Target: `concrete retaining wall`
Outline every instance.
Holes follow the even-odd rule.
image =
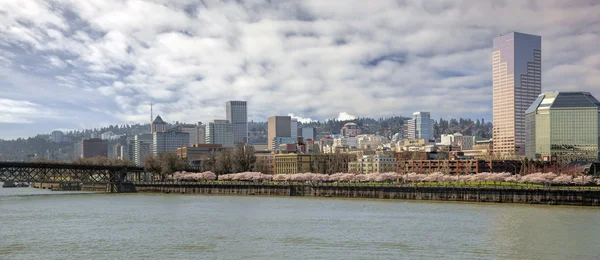
[[[338,185],[316,184],[273,184],[239,183],[135,183],[135,190],[139,192],[177,193],[186,194],[210,194],[296,196],[333,197],[356,198],[400,199],[478,202],[513,203],[568,205],[600,206],[600,190],[556,188],[491,188],[459,187],[419,187],[397,186]]]

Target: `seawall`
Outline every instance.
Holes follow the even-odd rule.
[[[134,183],[134,189],[138,192],[197,194],[285,196],[339,197],[344,198],[363,198],[448,201],[477,202],[512,203],[564,205],[600,206],[600,189],[592,189],[568,187],[535,188],[519,187],[478,187],[428,186],[382,185],[308,183],[298,184],[283,183],[213,182],[184,182],[166,183],[159,182],[155,183]]]

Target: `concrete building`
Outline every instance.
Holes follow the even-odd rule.
[[[161,153],[173,152],[177,152],[177,148],[188,146],[190,142],[190,137],[189,133],[184,132],[180,132],[175,129],[171,129],[164,132],[159,132],[153,133],[153,147],[152,152],[154,156],[156,156]]]
[[[220,144],[224,147],[234,147],[234,137],[233,126],[229,121],[225,120],[213,120],[207,125],[206,134],[206,144]]]
[[[83,148],[81,140],[80,142],[75,143],[74,146],[73,159],[82,158],[83,156]]]
[[[396,158],[392,157],[388,157],[381,154],[375,155],[365,155],[355,161],[348,163],[348,169],[350,173],[356,173],[363,174],[374,173],[397,172],[397,167]]]
[[[82,142],[82,157],[84,158],[103,157],[108,157],[108,141],[96,138],[94,139],[84,139]]]
[[[121,143],[117,143],[112,145],[112,154],[111,152],[112,157],[110,158],[120,159],[121,157],[121,153],[123,145],[119,144]]]
[[[125,144],[121,146],[121,150],[120,155],[121,155],[120,159],[123,160],[135,162],[135,136],[127,136],[126,139]]]
[[[431,119],[429,112],[413,112],[413,118],[407,121],[407,139],[412,140],[422,139],[429,140],[434,140],[434,120]]]
[[[358,145],[358,141],[357,137],[339,137],[341,138],[337,138],[333,139],[333,147],[341,147],[356,148]]]
[[[298,123],[297,119],[293,118],[291,118],[290,123],[290,136],[293,138],[297,138],[298,136]]]
[[[381,136],[370,134],[366,135],[358,135],[357,138],[357,147],[360,149],[376,149],[381,146],[383,145],[384,138]]]
[[[316,128],[310,127],[312,128],[300,128],[298,132],[299,136],[303,137],[303,140],[316,140],[317,136],[317,132]]]
[[[212,153],[221,151],[225,149],[230,149],[224,147],[220,144],[196,144],[192,146],[183,147],[177,148],[177,153],[178,157],[186,159],[189,163],[192,168],[199,170],[204,171],[204,163],[209,157]]]
[[[160,116],[159,114],[151,124],[151,134],[158,132],[164,132],[166,129],[166,125],[167,125]]]
[[[361,133],[361,131],[357,124],[353,123],[346,123],[342,128],[340,131],[340,134],[344,137],[355,137]]]
[[[273,157],[275,157],[275,162],[274,169],[276,174],[286,174],[305,173],[311,171],[311,155],[289,154],[277,154]]]
[[[134,162],[135,162],[137,166],[143,166],[143,162],[147,157],[152,156],[153,142],[153,134],[139,134],[134,137]]]
[[[198,124],[184,124],[176,126],[175,129],[180,132],[188,133],[190,141],[188,146],[192,146],[196,144],[204,144],[206,138],[205,133],[205,129],[204,125],[200,122],[196,123]]]
[[[287,137],[276,137],[271,141],[271,145],[269,146],[273,147],[272,151],[274,151],[280,149],[281,145],[292,144],[296,144],[297,142],[297,138]]]
[[[526,112],[526,155],[530,158],[538,158],[548,162],[554,160],[564,164],[574,161],[599,161],[600,125],[600,102],[588,92],[548,92],[540,95]]]
[[[247,114],[247,101],[227,101],[226,106],[226,118],[232,125],[234,138],[233,136],[233,143],[247,143],[248,139]]]
[[[120,136],[114,134],[114,132],[110,131],[108,131],[101,134],[100,133],[100,138],[104,140],[115,140],[119,138]]]
[[[275,154],[269,153],[257,153],[256,155],[255,153],[256,159],[256,161],[254,171],[257,171],[266,174],[274,174],[275,172]]]
[[[541,37],[539,36],[514,32],[494,38],[492,58],[493,68],[493,129],[494,151],[497,155],[510,156],[525,155],[525,112],[541,92]]]
[[[276,149],[273,146],[273,141],[275,137],[291,137],[291,116],[273,116],[268,118],[268,138],[269,150]]]

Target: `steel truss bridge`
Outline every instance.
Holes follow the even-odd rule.
[[[88,165],[41,163],[11,162],[0,162],[0,182],[5,182],[9,181],[16,182],[32,182],[85,183],[110,184],[109,192],[120,192],[122,189],[122,185],[126,180],[131,179],[135,176],[139,177],[143,172],[143,168],[136,167],[116,166],[104,166]]]

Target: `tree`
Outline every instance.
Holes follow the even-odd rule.
[[[183,171],[188,169],[189,167],[188,161],[184,159],[177,156],[176,154],[172,153],[162,153],[158,155],[158,156],[161,166],[161,175],[164,177],[172,174],[177,171]]]
[[[215,170],[217,154],[215,151],[211,151],[208,156],[202,163],[202,167],[204,171],[210,171],[214,172]]]
[[[231,161],[232,156],[232,152],[230,150],[226,149],[227,150],[223,150],[217,155],[215,165],[214,172],[219,175],[222,174],[227,174],[232,172]]]
[[[187,170],[189,167],[188,163],[185,159],[179,158],[176,154],[172,153],[162,153],[157,156],[148,157],[145,159],[143,164],[146,171],[155,173],[160,175],[161,179],[165,179],[168,175],[172,175],[174,172]]]
[[[150,157],[146,157],[143,162],[144,171],[153,173],[158,174],[160,175],[162,169],[159,161],[157,157],[151,156]]]
[[[256,161],[256,157],[254,154],[254,148],[251,146],[239,143],[233,151],[231,155],[231,167],[233,172],[242,172],[251,171],[252,166]]]

